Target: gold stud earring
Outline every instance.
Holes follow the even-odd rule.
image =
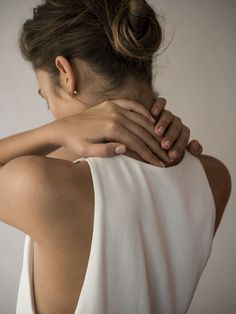
[[[78,93],[75,89],[74,94],[75,95],[79,94]]]

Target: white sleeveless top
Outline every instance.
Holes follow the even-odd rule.
[[[215,202],[203,166],[199,160],[186,151],[184,158],[178,165],[167,168],[162,168],[139,161],[124,155],[109,158],[99,157],[80,158],[73,163],[85,160],[89,163],[93,181],[95,205],[94,212],[94,225],[90,255],[84,282],[74,314],[183,314],[187,312],[201,276],[211,253],[215,221]],[[33,239],[26,234],[22,269],[18,293],[16,314],[36,314],[31,281],[32,275]]]

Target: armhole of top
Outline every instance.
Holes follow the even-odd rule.
[[[210,184],[205,167],[204,166],[200,159],[198,157],[194,157],[197,161],[199,165],[202,170],[202,174],[204,178],[206,188],[208,191],[209,196],[213,207],[213,215],[214,223],[214,227],[215,229],[216,217],[216,205],[214,195],[211,187]]]

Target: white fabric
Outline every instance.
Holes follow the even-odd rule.
[[[199,160],[186,151],[185,156],[181,163],[173,167],[165,168],[156,167],[123,155],[111,158],[96,157],[80,158],[73,163],[85,160],[89,163],[93,181],[95,202],[94,215],[94,227],[89,261],[83,286],[75,314],[182,314],[187,312],[201,276],[211,253],[215,220],[215,206],[213,196],[203,166]],[[30,259],[32,239],[26,234],[25,248],[22,271],[19,288],[16,314],[35,314],[32,300]]]

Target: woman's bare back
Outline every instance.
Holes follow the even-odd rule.
[[[45,230],[45,224],[41,226],[38,225],[38,219],[30,225],[36,225],[32,230],[37,230],[37,234],[41,234],[40,241],[35,241],[34,260],[34,282],[36,290],[36,299],[40,300],[40,309],[42,313],[50,308],[52,313],[69,313],[74,311],[82,288],[87,267],[90,253],[93,229],[94,202],[93,195],[93,184],[89,166],[86,161],[78,164],[65,163],[60,161],[56,161],[49,163],[49,168],[57,169],[52,173],[55,175],[53,187],[57,195],[64,183],[68,183],[69,198],[65,209],[58,213],[58,206],[55,214],[49,219],[53,219],[47,226],[54,226],[48,229],[47,234],[43,235],[43,230]],[[216,216],[215,233],[219,225],[231,192],[231,180],[229,172],[225,165],[217,159],[210,156],[203,155],[198,157],[204,167],[215,202],[216,212]],[[12,222],[11,225],[15,226],[26,233],[30,234],[33,239],[35,239],[34,235],[20,227],[19,224],[26,225],[23,220],[26,216],[28,227],[30,218],[23,214],[21,217],[22,223],[18,216],[17,223]],[[49,156],[51,157],[73,161],[77,157],[68,155],[64,158],[58,155]],[[41,166],[41,162],[36,161],[35,167]],[[48,164],[49,160],[44,159],[42,162]],[[29,167],[28,160],[22,160]],[[69,224],[66,217],[71,217]],[[61,213],[65,213],[65,218],[62,217]],[[27,210],[23,206],[22,211]],[[42,228],[42,232],[40,233],[40,228]],[[45,244],[43,239],[47,240]],[[51,175],[49,179],[53,179]],[[55,306],[54,310],[51,306]],[[64,196],[62,200],[64,203]]]
[[[94,208],[93,210],[94,202],[93,195],[94,195],[92,178],[89,166],[87,162],[80,162],[78,165],[83,173],[83,177],[87,179],[84,182],[84,188],[83,198],[85,203],[87,204],[84,208],[83,212],[79,212],[79,216],[83,217],[84,221],[84,226],[82,233],[80,228],[79,237],[79,241],[73,242],[78,244],[71,248],[71,252],[78,253],[69,256],[70,248],[68,248],[67,254],[62,254],[60,262],[56,259],[52,260],[53,268],[58,268],[58,275],[57,280],[66,276],[68,277],[68,273],[63,275],[63,269],[66,271],[62,264],[69,260],[71,264],[70,271],[70,281],[68,281],[68,285],[63,293],[64,297],[66,296],[67,300],[71,297],[72,304],[70,306],[67,302],[67,309],[72,308],[76,301],[81,291],[85,277],[90,253],[93,230]],[[228,200],[230,195],[231,187],[231,180],[229,172],[225,165],[219,160],[211,156],[201,155],[199,159],[206,173],[215,203],[216,211],[216,219],[214,235],[215,235],[220,223]],[[56,299],[60,298],[62,291],[58,291],[58,293],[52,292]],[[43,282],[40,279],[40,270],[35,273],[37,277],[37,282]],[[76,287],[74,296],[72,302],[72,293],[71,286]],[[38,268],[42,262],[39,258],[37,261]],[[59,239],[58,245],[60,248],[61,239]],[[38,291],[44,291],[44,289],[38,289]],[[49,292],[48,287],[47,289],[47,295]]]
[[[231,177],[229,171],[224,163],[214,157],[206,155],[201,155],[197,157],[199,159],[203,166],[207,176],[209,184],[211,188],[213,196],[215,202],[216,212],[216,218],[214,236],[220,223],[231,192]]]

